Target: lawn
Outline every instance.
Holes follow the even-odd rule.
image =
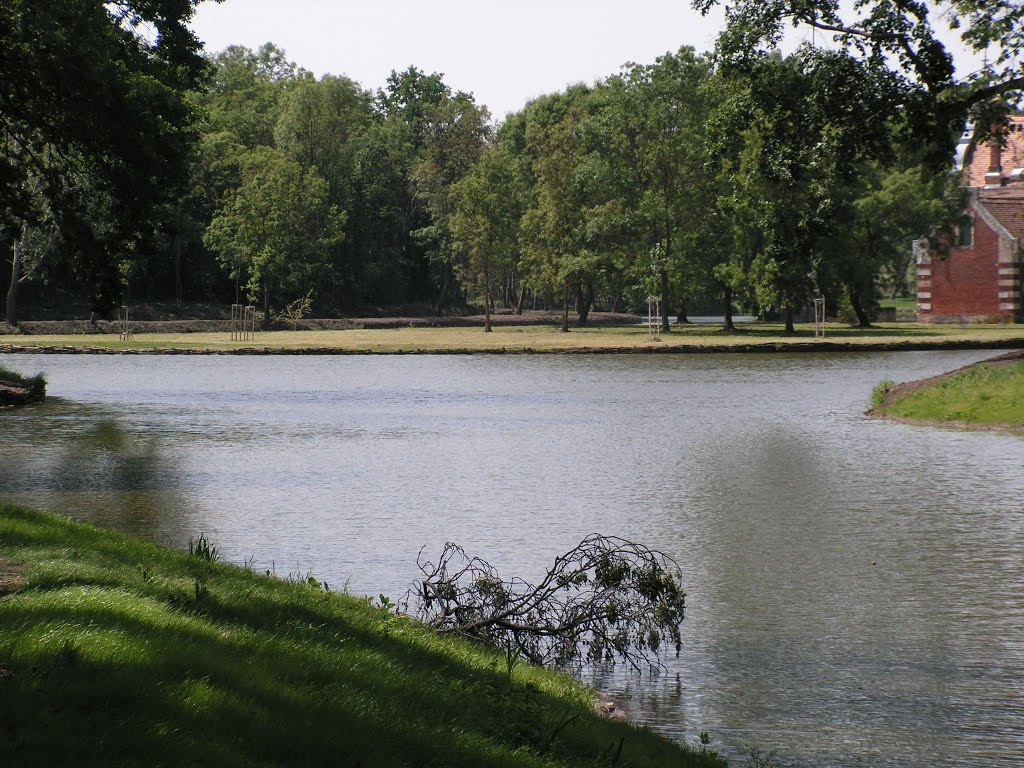
[[[231,351],[245,349],[276,351],[314,351],[361,354],[435,352],[546,352],[550,353],[632,351],[720,351],[889,348],[961,345],[968,346],[1024,346],[1024,325],[933,325],[883,322],[868,330],[835,324],[828,327],[825,340],[815,338],[812,325],[797,326],[797,334],[786,336],[781,324],[759,323],[742,326],[734,333],[725,333],[717,326],[692,325],[663,334],[660,341],[651,339],[647,329],[641,326],[586,328],[574,328],[567,334],[552,326],[498,327],[490,334],[476,328],[418,328],[324,331],[281,331],[258,333],[253,341],[231,341],[228,333],[139,334],[131,341],[121,341],[115,335],[0,336],[0,351],[15,351],[26,348],[71,348],[77,350],[142,351],[158,350]]]
[[[591,695],[569,677],[523,663],[509,665],[503,655],[478,645],[437,635],[378,601],[352,596],[310,578],[283,579],[218,562],[210,547],[196,546],[192,555],[32,510],[0,504],[0,765],[228,766],[335,765],[386,766],[725,766],[718,756],[682,748],[652,733],[596,714]]]

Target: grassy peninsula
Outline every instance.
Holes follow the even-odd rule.
[[[442,637],[372,601],[329,590],[314,579],[289,581],[218,562],[206,545],[187,554],[41,512],[0,504],[0,762],[6,765],[115,765],[608,766],[725,766],[721,757],[680,747],[652,733],[596,714],[591,696],[569,677],[522,663],[509,667],[503,655],[470,643]]]
[[[983,361],[946,374],[919,381],[889,386],[889,381],[880,385],[876,392],[871,413],[908,422],[969,428],[990,429],[1024,433],[1024,352],[1015,352],[987,361]]]

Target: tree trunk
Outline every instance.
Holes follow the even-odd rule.
[[[489,277],[485,272],[485,318],[484,331],[488,333],[492,332],[491,321],[491,290]]]
[[[447,299],[447,294],[449,286],[449,270],[447,265],[443,271],[443,283],[436,303],[434,309],[434,316],[440,316],[442,310]]]
[[[685,301],[681,300],[678,311],[677,316],[677,324],[690,324],[687,314],[686,304]]]
[[[579,302],[578,311],[579,315],[578,322],[579,326],[585,326],[588,324],[589,314],[593,305],[594,292],[592,284],[588,281],[581,290],[579,296]]]
[[[174,272],[175,288],[176,304],[180,306],[183,301],[183,282],[182,277],[183,245],[183,239],[179,234],[176,238],[174,257]]]
[[[730,285],[726,285],[724,289],[725,306],[724,309],[724,330],[730,332],[735,331],[732,308],[733,290]]]
[[[561,332],[569,332],[568,316],[569,310],[569,300],[570,290],[568,281],[566,279],[563,290],[563,314],[562,319]]]
[[[519,298],[515,310],[515,315],[522,315],[524,307],[526,296],[527,290],[525,284],[521,288]]]
[[[263,319],[264,323],[268,328],[271,320],[270,314],[269,291],[269,285],[267,280],[264,280],[264,308]]]
[[[851,306],[857,318],[859,328],[868,328],[872,327],[870,319],[864,309],[861,301],[859,292],[850,284],[847,289]]]
[[[27,242],[28,234],[28,225],[25,221],[22,228],[22,237],[14,242],[11,281],[6,300],[6,321],[9,326],[17,326],[17,294],[20,281],[24,247]]]
[[[791,334],[795,333],[793,315],[794,315],[792,306],[787,304],[784,310],[785,324],[785,334]]]
[[[669,288],[667,271],[663,268],[660,272],[661,313],[661,329],[663,333],[668,333],[670,330],[668,316],[669,318],[668,302],[669,304]]]

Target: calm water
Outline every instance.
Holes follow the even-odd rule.
[[[927,376],[995,354],[945,352],[822,356],[740,355],[558,357],[108,357],[0,356],[0,366],[49,375],[52,400],[38,408],[0,414],[0,496],[144,535],[179,548],[202,531],[231,559],[286,573],[311,573],[358,593],[402,595],[415,578],[417,552],[437,553],[448,539],[489,560],[505,574],[536,578],[553,558],[592,531],[624,536],[664,549],[682,564],[688,593],[684,654],[658,679],[612,675],[597,682],[627,696],[632,716],[684,740],[708,729],[714,744],[742,764],[743,744],[778,750],[789,764],[807,766],[1024,766],[1024,438],[926,429],[866,420],[861,416],[874,383]]]

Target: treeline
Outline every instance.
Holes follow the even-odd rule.
[[[126,247],[105,256],[116,267],[93,276],[68,246],[74,236],[43,205],[35,223],[8,230],[8,245],[17,262],[5,285],[36,303],[86,300],[101,315],[121,303],[163,302],[257,303],[268,316],[307,296],[319,316],[360,314],[378,308],[440,314],[476,307],[558,307],[584,325],[591,310],[647,309],[647,296],[658,296],[665,316],[715,308],[731,322],[732,306],[782,315],[788,322],[818,294],[861,325],[871,321],[880,290],[906,294],[911,239],[938,231],[956,208],[946,188],[950,146],[962,125],[914,123],[914,84],[866,65],[845,53],[803,48],[788,59],[765,53],[726,68],[687,48],[596,82],[541,97],[497,126],[474,98],[415,68],[393,73],[376,94],[343,76],[314,77],[270,43],[256,51],[235,46],[209,58],[209,79],[187,97],[195,112],[194,137],[172,197],[153,201],[146,247]],[[122,212],[100,205],[88,211],[93,231],[115,224]]]

